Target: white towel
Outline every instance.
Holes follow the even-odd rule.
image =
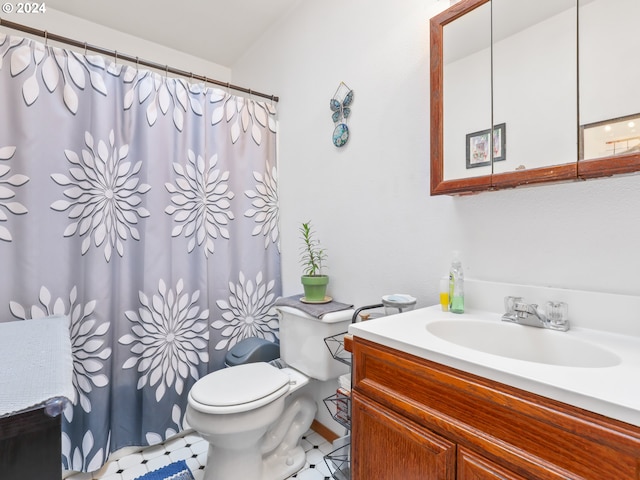
[[[43,406],[50,400],[62,397],[70,400],[74,399],[74,389],[72,381],[73,371],[73,364],[69,326],[69,318],[65,316],[53,316],[39,319],[5,322],[0,322],[0,417]]]
[[[344,390],[347,392],[351,392],[351,373],[348,373],[343,375],[338,378],[339,386]]]

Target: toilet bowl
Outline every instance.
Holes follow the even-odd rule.
[[[241,478],[249,480],[284,480],[302,468],[307,456],[300,444],[301,438],[310,427],[317,410],[316,400],[304,394],[303,388],[311,378],[322,380],[335,379],[349,368],[333,359],[323,340],[327,337],[346,331],[353,311],[349,310],[327,314],[321,320],[290,307],[279,307],[281,360],[288,366],[281,369],[263,361],[234,366],[210,373],[196,382],[189,393],[185,420],[210,444],[204,480],[228,480],[232,478]]]

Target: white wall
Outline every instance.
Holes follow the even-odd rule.
[[[328,272],[331,276],[330,292],[337,300],[362,305],[378,302],[383,294],[402,292],[413,293],[424,302],[434,302],[437,286],[432,279],[444,272],[443,254],[448,257],[452,247],[447,217],[453,199],[429,197],[429,112],[428,19],[434,7],[429,2],[412,0],[404,2],[355,0],[344,2],[331,0],[324,2],[304,2],[265,37],[233,69],[234,81],[246,81],[280,95],[280,152],[279,165],[284,293],[290,295],[300,292],[298,254],[298,227],[301,221],[311,220],[328,251]],[[341,80],[355,91],[350,122],[351,137],[347,145],[339,150],[331,142],[333,126],[329,102]]]
[[[360,305],[377,302],[382,294],[404,292],[417,295],[420,305],[437,303],[438,278],[447,271],[451,249],[460,249],[467,276],[479,279],[640,295],[640,176],[628,176],[483,193],[464,197],[429,197],[429,18],[450,2],[430,0],[329,0],[322,2],[302,2],[232,67],[234,81],[280,95],[280,153],[279,162],[284,294],[300,293],[297,231],[300,221],[312,220],[329,252],[330,293],[339,300]],[[346,146],[339,150],[331,144],[332,123],[328,103],[341,80],[356,92],[349,125],[353,135]]]

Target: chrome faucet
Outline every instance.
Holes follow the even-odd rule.
[[[502,317],[502,321],[505,321],[518,324],[561,331],[568,331],[570,327],[566,314],[567,310],[566,304],[559,302],[547,302],[548,311],[546,312],[539,308],[537,304],[526,304],[521,297],[505,297],[505,298],[505,306],[506,312]]]

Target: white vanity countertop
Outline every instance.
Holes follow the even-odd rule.
[[[567,332],[547,331],[553,335],[566,335],[601,347],[615,353],[621,360],[618,365],[599,368],[591,368],[559,366],[513,359],[482,352],[446,341],[430,333],[426,327],[429,322],[446,320],[453,322],[472,319],[501,322],[501,314],[471,309],[463,314],[443,313],[439,305],[350,325],[349,332],[353,335],[426,359],[572,405],[635,425],[640,427],[640,338],[636,337],[582,328],[573,328]],[[516,325],[520,328],[536,328]]]

